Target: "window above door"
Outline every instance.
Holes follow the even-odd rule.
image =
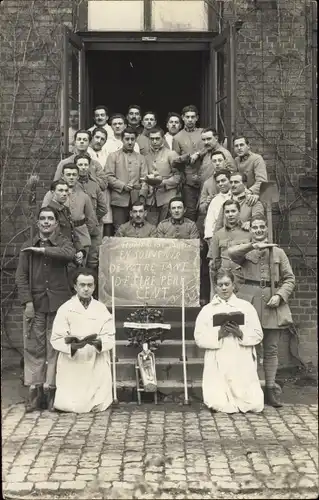
[[[87,25],[89,31],[175,31],[179,31],[183,32],[188,31],[206,32],[211,30],[213,25],[212,18],[214,11],[211,5],[218,2],[214,0],[206,1],[208,0],[88,0],[87,7]]]

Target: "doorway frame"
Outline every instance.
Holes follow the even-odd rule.
[[[227,58],[233,62],[229,70],[230,78],[227,85],[227,93],[229,101],[229,109],[226,119],[226,134],[230,139],[235,135],[236,117],[236,74],[235,70],[236,36],[237,27],[229,25],[220,33],[212,31],[204,32],[130,32],[78,31],[73,33],[66,27],[65,34],[64,51],[66,55],[67,39],[74,47],[75,43],[80,52],[79,62],[80,86],[79,92],[80,98],[80,128],[90,127],[92,98],[89,86],[88,56],[90,51],[109,51],[113,52],[122,51],[197,51],[202,58],[206,52],[208,55],[208,63],[201,78],[203,83],[201,105],[202,109],[201,118],[205,127],[211,125],[217,128],[217,73],[216,54],[224,45],[227,50]],[[66,61],[64,67],[64,76],[68,69]],[[67,110],[64,108],[65,124],[66,120]],[[230,140],[229,148],[232,148],[232,140]]]
[[[203,57],[203,53],[209,54],[211,41],[219,33],[209,32],[190,32],[186,33],[180,32],[126,32],[125,34],[121,32],[108,32],[80,31],[75,34],[83,41],[83,50],[85,54],[83,61],[85,65],[83,78],[88,81],[88,56],[90,51],[110,51],[114,52],[121,51],[145,51],[149,52],[160,51],[193,51],[198,52],[199,57]],[[206,84],[202,90],[202,107],[203,111],[201,115],[202,121],[206,126],[212,123],[213,115],[212,110],[203,104],[208,101],[209,86],[209,78],[203,80]],[[89,85],[86,85],[85,103],[82,103],[82,107],[83,125],[89,125],[91,119],[91,115],[90,111],[92,102],[92,97],[90,96]],[[210,60],[208,65],[211,66]]]

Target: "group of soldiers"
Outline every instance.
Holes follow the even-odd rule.
[[[235,157],[220,143],[216,128],[198,128],[199,113],[194,105],[185,106],[180,114],[173,112],[169,113],[166,124],[166,133],[158,126],[156,112],[150,111],[142,112],[138,105],[130,105],[126,115],[115,114],[109,118],[106,106],[97,106],[94,111],[94,125],[87,130],[78,128],[78,116],[76,110],[70,113],[69,146],[71,155],[58,163],[50,190],[45,194],[38,220],[39,233],[35,239],[26,243],[22,249],[17,274],[17,282],[27,324],[32,324],[25,334],[25,382],[32,390],[29,407],[34,408],[38,388],[47,394],[47,404],[51,407],[55,386],[54,370],[49,368],[54,362],[54,353],[48,339],[55,312],[66,299],[69,288],[68,273],[72,267],[85,266],[96,271],[99,263],[99,249],[103,236],[119,237],[201,238],[201,283],[203,303],[209,301],[213,294],[213,276],[220,267],[232,269],[236,277],[239,296],[250,301],[257,310],[264,332],[264,367],[268,402],[274,406],[281,406],[274,391],[278,357],[279,330],[290,324],[292,320],[287,301],[294,288],[295,279],[286,254],[282,249],[274,248],[274,269],[270,269],[267,221],[265,217],[265,206],[259,201],[260,185],[267,180],[267,169],[262,156],[251,151],[249,142],[245,136],[234,137],[233,146]],[[276,294],[270,296],[270,273],[275,273]]]

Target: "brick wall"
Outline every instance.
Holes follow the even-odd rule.
[[[300,355],[304,361],[317,363],[317,331],[316,224],[317,192],[304,192],[299,189],[299,179],[306,174],[317,175],[316,166],[310,159],[311,154],[309,132],[311,128],[309,108],[310,102],[310,46],[311,38],[309,16],[309,1],[299,0],[291,1],[285,0],[253,2],[241,0],[242,1],[225,3],[224,14],[226,19],[235,17],[245,21],[238,34],[237,57],[237,84],[238,98],[237,133],[242,133],[247,136],[251,143],[252,150],[263,155],[266,161],[270,179],[276,180],[280,187],[280,201],[273,208],[274,236],[289,256],[296,278],[296,289],[291,301],[291,308],[294,320],[300,339]],[[294,361],[289,355],[288,334],[283,334],[281,345],[281,365]]]
[[[244,24],[238,35],[237,66],[238,105],[237,128],[250,139],[253,150],[264,155],[271,178],[278,180],[280,187],[280,203],[274,208],[275,237],[285,249],[291,260],[297,280],[297,286],[291,302],[292,312],[300,338],[300,354],[305,361],[317,362],[316,292],[316,238],[315,195],[299,191],[299,177],[313,168],[309,158],[309,106],[305,100],[309,98],[309,70],[304,69],[309,60],[309,26],[306,22],[305,9],[309,2],[298,0],[280,0],[273,9],[270,2],[263,3],[263,9],[256,9],[254,2],[241,0],[236,2],[225,2],[225,17],[242,18]],[[49,185],[55,167],[60,157],[60,112],[62,23],[70,25],[77,20],[72,15],[72,4],[80,4],[67,0],[6,0],[1,7],[2,21],[2,59],[1,63],[2,121],[2,162],[4,166],[2,206],[2,253],[6,252],[2,264],[2,298],[5,315],[3,341],[3,364],[15,363],[20,357],[9,345],[22,349],[21,311],[14,293],[15,258],[21,243],[28,235],[29,218],[26,182],[31,173],[41,174],[37,196],[40,203]],[[288,335],[283,333],[280,351],[280,365],[288,365],[294,362],[289,353]]]
[[[1,161],[2,165],[1,200],[1,251],[2,259],[1,263],[2,333],[2,361],[4,367],[18,363],[20,356],[16,349],[22,350],[22,331],[21,308],[17,299],[14,284],[14,277],[17,255],[21,244],[30,234],[30,215],[28,207],[28,192],[27,181],[31,174],[39,174],[40,178],[37,190],[37,210],[52,178],[53,172],[60,158],[60,112],[61,66],[63,23],[70,25],[72,20],[72,0],[7,0],[1,4],[1,60],[0,64],[2,109],[1,114]]]

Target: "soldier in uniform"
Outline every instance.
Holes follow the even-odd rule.
[[[163,221],[158,224],[156,234],[158,238],[165,238],[188,239],[198,239],[200,236],[197,228],[195,223],[189,219],[184,216],[186,210],[182,199],[178,197],[175,197],[170,200],[169,205],[170,218]]]
[[[231,199],[238,202],[240,206],[240,219],[242,223],[242,229],[249,231],[250,227],[250,220],[254,217],[258,215],[264,216],[265,210],[263,205],[260,201],[256,201],[252,206],[248,200],[250,195],[246,188],[247,182],[247,178],[245,173],[236,172],[230,175]],[[221,209],[216,225],[215,229],[216,231],[223,226],[223,210]]]
[[[215,173],[219,171],[226,171],[229,173],[227,174],[228,180],[231,173],[225,166],[225,155],[221,152],[217,151],[212,153],[211,158],[211,173],[209,177],[204,181],[201,191],[199,201],[199,214],[204,215],[207,213],[208,207],[213,198],[216,196],[219,191],[216,181]]]
[[[140,106],[135,104],[131,104],[128,109],[127,116],[127,120],[129,127],[133,128],[136,132],[137,136],[143,132],[143,127],[141,124],[142,115],[142,111]]]
[[[149,154],[150,148],[149,131],[156,126],[157,122],[157,118],[155,112],[153,111],[148,111],[143,114],[142,123],[144,128],[143,129],[142,133],[138,135],[137,140],[137,145],[138,143],[140,149],[140,153],[143,155]]]
[[[154,174],[161,180],[161,184],[153,187],[149,185],[149,193],[147,201],[148,218],[149,222],[156,225],[163,220],[167,218],[168,214],[168,206],[170,199],[177,195],[177,189],[180,183],[181,178],[181,174],[175,167],[175,163],[178,156],[176,152],[169,149],[164,145],[164,132],[160,127],[155,127],[149,131],[149,139],[151,144],[149,153],[145,157],[149,174]]]
[[[52,198],[49,202],[47,206],[49,208],[53,208],[58,215],[59,228],[62,235],[70,240],[76,249],[75,262],[79,265],[81,265],[86,254],[84,248],[78,248],[74,239],[74,225],[69,207],[65,205],[68,201],[69,195],[69,187],[67,183],[62,178],[61,180],[54,181],[51,185],[50,190],[53,194]]]
[[[156,237],[156,226],[155,226],[146,221],[147,212],[144,204],[139,201],[134,202],[130,211],[130,220],[126,223],[121,225],[118,229],[115,235],[117,237],[130,237],[139,238]]]
[[[204,148],[194,154],[192,158],[195,159],[199,158],[200,162],[200,167],[201,175],[203,182],[212,175],[212,167],[211,162],[213,153],[220,152],[224,155],[224,162],[223,166],[233,172],[237,170],[235,162],[230,152],[225,148],[218,142],[218,136],[217,132],[215,128],[208,127],[202,130],[201,138]]]
[[[167,117],[166,122],[167,133],[166,133],[164,137],[169,149],[173,149],[172,148],[173,139],[177,133],[181,130],[182,126],[182,121],[181,117],[178,113],[172,112],[170,112]]]
[[[144,182],[141,183],[140,179],[146,177],[148,173],[144,156],[134,151],[134,146],[136,141],[137,133],[134,129],[127,127],[122,134],[123,145],[121,149],[113,153],[108,156],[106,169],[109,186],[111,193],[111,203],[113,214],[114,229],[117,230],[119,226],[129,220],[129,213],[131,204],[138,200],[141,196],[145,202],[148,192],[148,185]]]
[[[199,118],[199,113],[195,105],[190,105],[183,108],[182,113],[182,119],[184,123],[184,128],[173,137],[172,148],[180,156],[185,157],[186,165],[184,169],[183,190],[183,197],[186,209],[186,214],[189,219],[195,221],[197,217],[197,207],[200,190],[200,179],[198,174],[199,164],[198,157],[193,159],[193,154],[202,149],[204,145],[202,141],[202,128],[197,128],[196,125]]]
[[[238,296],[251,302],[256,309],[264,332],[263,346],[264,352],[264,369],[266,386],[265,391],[265,402],[269,405],[276,407],[282,406],[275,395],[275,380],[278,364],[278,344],[281,330],[293,323],[288,301],[295,287],[295,278],[287,256],[283,250],[275,245],[268,243],[268,229],[266,220],[261,216],[257,216],[251,220],[250,232],[252,237],[252,242],[232,246],[228,249],[229,257],[242,268],[244,283],[240,287]],[[270,281],[271,273],[274,273],[275,294],[271,297],[271,286]],[[273,247],[273,256],[274,268],[270,269],[269,247]]]
[[[26,324],[24,339],[24,380],[29,389],[29,395],[26,407],[27,412],[46,408],[52,410],[55,391],[56,359],[57,355],[50,343],[50,339],[53,321],[57,310],[63,302],[70,298],[71,294],[68,282],[67,265],[74,259],[75,251],[70,240],[64,237],[58,230],[58,215],[53,208],[44,207],[40,209],[37,222],[38,233],[33,239],[26,242],[22,245],[16,275],[16,281],[19,297],[24,308],[24,320]]]
[[[67,158],[63,160],[61,160],[57,167],[54,177],[54,181],[60,179],[62,175],[63,166],[67,164],[74,163],[74,159],[76,155],[86,153],[89,147],[91,139],[91,132],[82,129],[77,131],[75,135],[75,143],[74,154]],[[104,190],[107,188],[107,182],[106,175],[101,164],[97,160],[92,159],[90,166],[90,173],[98,183],[101,189]]]
[[[91,133],[96,127],[104,128],[107,133],[108,137],[112,137],[113,135],[113,131],[107,122],[108,122],[109,115],[108,108],[100,105],[96,107],[95,108],[93,112],[94,118],[94,125],[88,129]]]
[[[121,149],[123,145],[122,138],[122,134],[124,130],[127,126],[127,120],[121,113],[112,115],[109,121],[111,127],[114,133],[114,137],[108,138],[107,144],[107,148],[108,154],[117,151]],[[138,145],[135,141],[134,150],[137,153],[141,152]]]
[[[213,295],[213,277],[217,270],[221,267],[232,270],[235,276],[236,285],[237,285],[241,275],[238,268],[238,265],[231,261],[228,254],[228,248],[237,243],[247,243],[251,241],[251,236],[249,232],[242,229],[240,218],[240,206],[238,202],[231,200],[227,200],[224,204],[224,213],[225,223],[222,228],[215,232],[209,243],[209,247],[207,257],[209,260],[209,264],[211,284],[211,298]]]
[[[100,232],[97,218],[90,198],[88,194],[84,192],[78,181],[79,177],[79,169],[75,164],[71,163],[72,164],[67,164],[62,167],[62,177],[67,183],[69,187],[69,196],[66,204],[70,209],[72,219],[74,228],[74,243],[77,250],[84,249],[86,257],[84,259],[83,264],[85,265],[91,243],[91,237],[99,238]],[[42,206],[47,206],[51,201],[53,197],[53,193],[49,190],[45,195]]]
[[[247,187],[248,191],[247,198],[248,205],[254,205],[259,199],[260,187],[261,183],[267,181],[267,171],[265,163],[261,155],[253,153],[250,149],[249,141],[243,136],[234,139],[234,150],[236,155],[235,160],[239,173],[245,173],[247,178]]]

